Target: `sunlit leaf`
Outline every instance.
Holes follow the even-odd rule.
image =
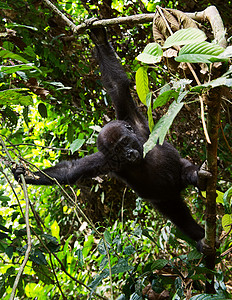
[[[34,103],[33,102],[32,94],[29,89],[21,88],[23,89],[12,89],[1,91],[0,92],[0,104],[5,105],[12,105],[10,104],[18,105],[18,104],[26,106]]]
[[[0,53],[0,57],[4,58],[2,59],[6,58],[16,60],[24,63],[28,63],[28,61],[21,56],[12,52],[8,50],[1,50]]]
[[[168,48],[173,46],[184,45],[192,43],[199,43],[207,39],[207,38],[204,32],[196,28],[194,28],[190,27],[192,28],[183,29],[179,30],[169,37],[168,37],[163,46],[163,48]]]
[[[146,105],[146,97],[149,92],[148,81],[147,71],[147,67],[141,67],[137,70],[136,75],[136,90],[138,95],[141,102]]]
[[[224,57],[219,56],[220,54],[224,52],[224,48],[220,47],[219,45],[206,42],[200,42],[202,43],[197,43],[186,45],[180,50],[179,55],[174,59],[179,62],[200,63],[210,63],[218,61],[225,61],[229,59]]]
[[[166,135],[169,129],[172,124],[174,119],[185,103],[180,101],[186,96],[187,92],[185,92],[181,94],[180,95],[177,101],[173,101],[173,102],[170,106],[167,112],[157,123],[154,127],[147,141],[144,145],[144,156],[156,145],[159,140],[160,145],[161,144],[163,143]]]
[[[231,235],[232,233],[232,215],[230,214],[225,214],[222,218],[222,225],[223,229],[227,232],[226,233],[230,232]]]
[[[162,49],[159,44],[155,43],[149,43],[145,48],[142,53],[137,56],[136,59],[144,63],[149,64],[154,64],[160,62],[162,58],[163,53]]]
[[[169,91],[165,91],[156,98],[153,105],[153,109],[157,109],[155,108],[160,107],[166,104],[169,100],[173,98],[176,99],[178,98],[179,92],[178,92],[174,90],[167,90]]]
[[[75,140],[74,140],[70,146],[69,150],[70,149],[72,153],[72,154],[80,148],[82,148],[80,147],[84,144],[85,140],[83,139],[77,139]]]
[[[58,242],[60,240],[60,236],[59,234],[60,232],[60,228],[56,220],[55,220],[51,226],[51,232],[53,236],[57,238]]]

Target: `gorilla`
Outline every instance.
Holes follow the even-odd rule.
[[[182,158],[178,152],[172,145],[165,141],[162,145],[158,144],[143,157],[143,145],[147,140],[150,134],[147,120],[139,111],[137,106],[132,98],[129,87],[129,80],[126,74],[118,60],[112,47],[107,39],[106,30],[102,27],[92,29],[90,35],[96,47],[96,54],[102,76],[102,80],[103,84],[111,98],[116,114],[116,120],[110,122],[100,131],[97,141],[98,152],[79,159],[68,161],[63,161],[52,167],[26,175],[25,170],[19,167],[14,170],[15,179],[18,180],[20,174],[25,173],[26,183],[36,185],[51,185],[57,182],[61,184],[73,184],[82,178],[90,178],[105,174],[116,177],[125,183],[137,193],[137,195],[148,201],[164,215],[169,219],[187,236],[198,243],[198,249],[202,251],[205,232],[203,228],[193,219],[188,208],[181,197],[181,191],[189,185],[193,185],[203,190],[206,186],[207,177],[211,176],[209,172],[203,170],[198,166],[193,164],[187,160]]]

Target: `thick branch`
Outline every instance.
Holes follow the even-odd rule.
[[[209,6],[209,7],[204,10],[204,11],[193,13],[186,13],[189,17],[196,21],[202,22],[203,21],[207,21],[209,22],[211,26],[213,31],[214,37],[217,43],[221,46],[225,48],[227,45],[226,39],[225,36],[225,31],[224,27],[223,22],[219,13],[216,7],[214,6]]]
[[[60,16],[76,35],[84,32],[88,27],[110,26],[118,24],[127,24],[132,27],[136,24],[140,24],[152,22],[154,17],[156,13],[140,14],[135,15],[131,16],[108,19],[97,20],[93,22],[90,26],[85,23],[85,22],[77,26],[69,19],[53,4],[48,0],[43,0],[46,5],[56,14]],[[216,41],[223,47],[227,46],[226,45],[225,32],[222,20],[218,11],[215,6],[210,6],[201,12],[189,13],[184,13],[189,17],[196,21],[203,22],[207,20],[211,25]]]

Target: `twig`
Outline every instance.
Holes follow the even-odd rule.
[[[222,134],[224,140],[228,148],[228,149],[231,153],[232,155],[232,148],[231,148],[227,139],[224,133],[224,132],[221,122],[220,123],[220,127]]]
[[[29,200],[27,190],[27,188],[24,176],[21,173],[20,177],[22,184],[25,198],[26,202],[25,217],[26,228],[27,234],[27,248],[23,262],[21,266],[15,279],[11,294],[9,300],[13,300],[15,295],[16,289],[18,285],[19,281],[27,262],[28,261],[31,249],[31,237],[29,221]]]
[[[29,219],[29,199],[28,195],[27,188],[24,176],[21,173],[20,178],[22,183],[23,189],[24,194],[26,203],[25,214],[25,220],[27,235],[27,250],[26,250],[23,262],[19,269],[18,273],[15,279],[10,298],[9,299],[9,300],[13,300],[15,295],[16,290],[21,276],[23,272],[25,266],[29,258],[30,253],[31,249],[31,237]],[[3,140],[0,135],[0,141],[10,162],[13,163],[14,161],[8,151]]]
[[[58,279],[56,274],[54,266],[52,260],[52,256],[50,252],[49,251],[49,256],[51,264],[51,265],[55,279],[58,287],[64,300],[67,300],[66,296],[64,295]]]

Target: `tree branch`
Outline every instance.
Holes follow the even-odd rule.
[[[56,14],[60,16],[63,20],[70,28],[74,34],[79,34],[84,32],[87,28],[103,26],[111,26],[119,24],[126,24],[132,27],[136,24],[140,24],[152,22],[154,17],[156,13],[139,14],[131,16],[108,19],[97,20],[92,22],[90,26],[85,22],[79,25],[76,25],[69,19],[53,4],[48,0],[43,0],[44,3]],[[218,11],[215,6],[210,6],[201,12],[189,13],[184,13],[189,17],[196,21],[202,22],[207,21],[210,23],[216,40],[222,47],[226,46],[225,32],[222,20]],[[159,8],[159,6],[156,7]]]

